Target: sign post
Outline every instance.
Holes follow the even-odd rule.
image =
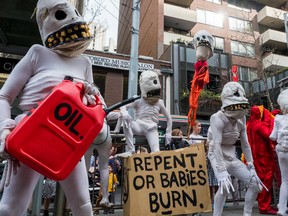
[[[286,39],[287,49],[288,47],[288,17],[287,13],[284,13],[284,23],[286,35]]]

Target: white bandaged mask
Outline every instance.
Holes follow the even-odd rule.
[[[161,86],[158,75],[156,72],[147,70],[148,71],[143,71],[140,76],[139,82],[141,93],[141,97],[143,97],[147,102],[152,104],[156,103],[159,99],[161,94]]]
[[[227,117],[230,117],[236,119],[242,118],[247,114],[250,107],[248,100],[245,96],[245,92],[243,88],[239,83],[235,82],[227,82],[223,88],[221,95],[222,105],[221,109]]]
[[[193,43],[196,50],[196,57],[197,61],[205,61],[209,59],[209,58],[213,56],[214,44],[214,39],[210,33],[208,31],[204,30],[197,31],[193,38]]]
[[[76,9],[71,3],[65,0],[39,0],[37,4],[36,18],[38,25],[42,41],[45,47],[49,48],[62,55],[70,57],[77,56],[83,53],[84,51],[89,45],[92,39],[87,23],[85,22]]]
[[[248,110],[240,110],[236,111],[224,111],[224,113],[227,117],[235,119],[241,119],[248,114]]]

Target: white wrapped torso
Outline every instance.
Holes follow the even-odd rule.
[[[11,123],[11,119],[10,106],[17,96],[19,97],[19,107],[22,111],[27,112],[34,107],[48,95],[55,86],[61,82],[66,75],[85,80],[89,82],[93,82],[92,68],[90,62],[87,58],[82,56],[70,58],[59,55],[44,47],[39,45],[33,45],[26,54],[16,66],[11,73],[0,91],[0,103],[2,111],[0,113],[0,132],[4,128],[9,128]],[[81,81],[76,79],[75,81]]]
[[[158,116],[160,112],[161,114],[161,103],[163,103],[164,102],[160,99],[159,98],[158,102],[153,105],[148,104],[142,97],[139,100],[135,101],[135,114],[136,118],[148,123],[151,122],[158,124],[159,123]]]
[[[235,144],[238,138],[240,138],[242,150],[244,154],[247,161],[253,161],[250,147],[248,141],[246,131],[245,121],[243,117],[243,119],[239,119],[232,121],[224,115],[223,111],[219,111],[211,116],[211,124],[208,131],[209,149],[209,155],[215,158],[216,165],[218,172],[225,171],[230,162],[236,159],[236,149]]]

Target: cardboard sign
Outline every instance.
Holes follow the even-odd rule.
[[[157,152],[149,154],[145,153],[135,154],[124,160],[126,170],[124,176],[124,205],[123,207],[125,216],[171,215],[188,214],[199,212],[206,212],[211,211],[211,201],[210,197],[208,175],[206,163],[206,158],[203,144],[175,150]]]

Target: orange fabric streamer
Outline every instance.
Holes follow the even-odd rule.
[[[198,99],[201,92],[206,84],[209,83],[209,74],[208,65],[206,61],[199,61],[194,64],[195,72],[194,76],[191,82],[191,86],[189,99],[189,103],[190,107],[188,115],[188,128],[192,128],[195,123],[196,119],[196,113],[198,106]]]

